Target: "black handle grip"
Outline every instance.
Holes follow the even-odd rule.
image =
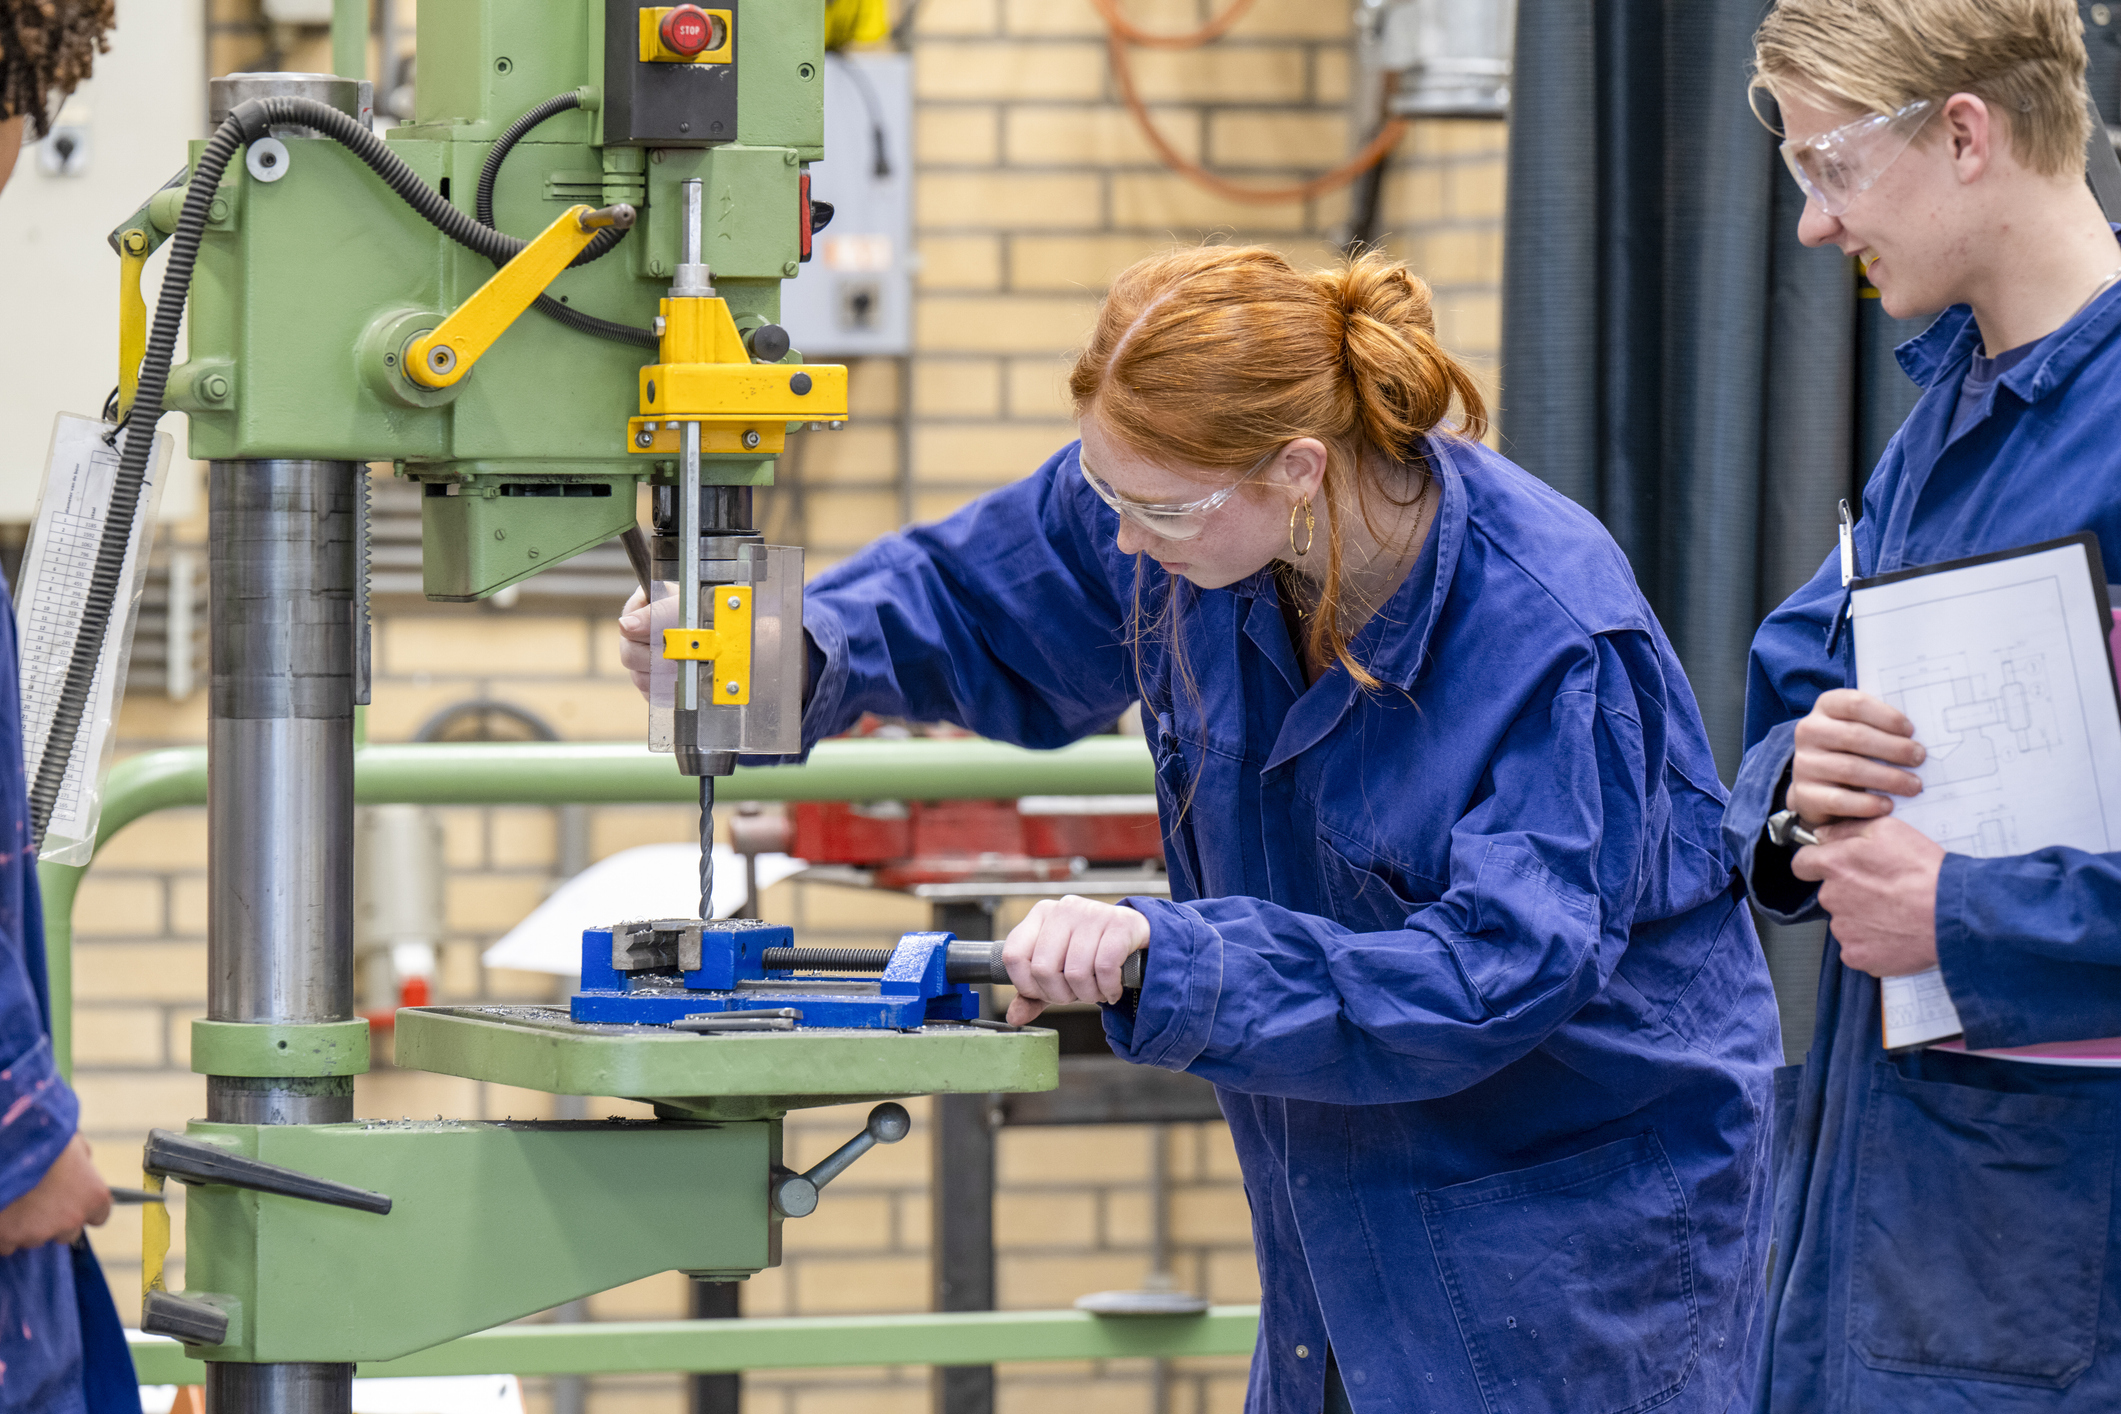
[[[385,1194],[322,1178],[281,1166],[229,1153],[218,1146],[161,1129],[153,1129],[148,1136],[143,1163],[145,1172],[191,1184],[227,1186],[386,1215],[392,1210],[392,1199]]]
[[[1008,984],[1011,980],[1002,956],[1003,943],[999,941],[952,941],[947,948],[945,974],[948,981]],[[1121,977],[1124,990],[1139,991],[1142,985],[1145,951],[1136,951],[1123,962]]]

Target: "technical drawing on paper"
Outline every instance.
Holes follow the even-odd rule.
[[[1878,669],[1879,695],[1908,716],[1928,754],[1919,773],[1923,781],[1922,814],[1936,818],[1932,837],[1949,851],[1981,858],[2018,853],[2015,813],[2005,802],[1980,803],[1978,798],[2002,793],[2005,774],[2023,768],[2044,772],[2072,754],[2056,720],[2056,705],[2043,652],[2013,643],[1979,655],[1965,649],[1937,656],[1923,655]],[[1937,809],[1948,802],[1961,806],[1948,812]]]

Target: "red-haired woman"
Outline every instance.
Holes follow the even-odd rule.
[[[1104,728],[1139,699],[1156,756],[1173,898],[1040,903],[1007,942],[1018,1022],[1052,1002],[1103,1001],[1111,1046],[1130,1060],[1204,1075],[1219,1087],[1246,1178],[1265,1299],[1251,1410],[1724,1411],[1743,1389],[1760,1330],[1769,1070],[1780,1058],[1775,1008],[1751,921],[1718,839],[1724,797],[1689,688],[1622,555],[1593,518],[1479,443],[1484,408],[1474,381],[1435,341],[1427,288],[1377,255],[1307,274],[1265,248],[1207,248],[1144,260],[1117,280],[1071,380],[1082,436],[1024,481],[981,498],[944,522],[885,537],[811,585],[809,741],[844,729],[865,711],[955,722],[993,738],[1050,748]],[[1121,961],[1146,947],[1146,981],[1132,1010],[1119,1007]],[[634,613],[629,667],[646,670],[646,624]]]

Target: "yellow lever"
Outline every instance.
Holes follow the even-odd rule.
[[[457,382],[603,228],[629,229],[635,221],[635,208],[622,204],[598,210],[582,205],[572,207],[502,267],[435,330],[413,341],[404,352],[404,372],[416,383],[427,388],[446,388]]]
[[[679,661],[713,661],[715,669],[712,683],[703,694],[701,705],[748,705],[752,644],[752,587],[735,585],[717,585],[704,599],[712,611],[712,627],[693,630],[674,628],[664,630],[664,658]]]
[[[119,239],[120,271],[119,319],[120,357],[118,415],[121,421],[129,411],[135,398],[148,334],[147,312],[142,291],[142,277],[151,244],[144,231],[126,230]]]

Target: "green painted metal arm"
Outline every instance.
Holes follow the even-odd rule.
[[[802,767],[740,768],[717,788],[722,801],[973,799],[1039,795],[1146,794],[1154,789],[1153,766],[1140,738],[1092,737],[1053,751],[1034,751],[979,739],[837,740],[820,743]],[[360,802],[440,805],[688,803],[697,800],[697,780],[678,773],[673,758],[627,743],[529,743],[368,744],[356,751],[356,794]],[[207,752],[202,746],[146,752],[115,763],[105,781],[98,848],[127,825],[156,810],[207,803]],[[86,866],[41,865],[55,1050],[64,1073],[71,1074],[71,909]]]
[[[708,1372],[901,1364],[973,1365],[993,1362],[1250,1355],[1257,1336],[1258,1306],[1217,1306],[1198,1317],[1100,1317],[1072,1310],[909,1314],[886,1316],[746,1319],[739,1321],[605,1322],[508,1326],[465,1337],[395,1361],[359,1366],[363,1376],[616,1374],[662,1371]],[[130,1349],[142,1384],[201,1384],[205,1366],[187,1356],[181,1344],[136,1336]]]

